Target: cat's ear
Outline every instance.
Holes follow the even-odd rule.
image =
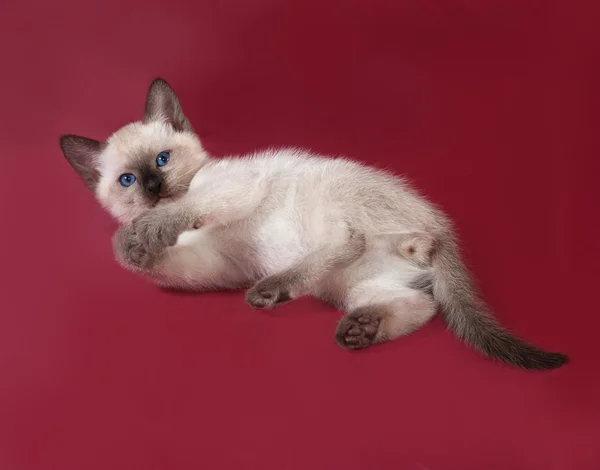
[[[145,110],[145,120],[146,122],[159,120],[170,124],[176,131],[181,132],[183,131],[194,132],[192,125],[183,113],[179,100],[170,85],[163,79],[157,78],[152,82],[147,95]]]
[[[107,147],[105,143],[91,139],[74,135],[63,135],[60,139],[60,145],[64,155],[70,164],[80,176],[90,190],[94,191],[98,183],[100,177],[100,173],[98,169],[99,163],[99,154]]]

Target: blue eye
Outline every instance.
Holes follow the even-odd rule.
[[[156,163],[158,167],[161,167],[166,166],[170,159],[170,152],[166,151],[163,151],[157,156]]]
[[[120,176],[119,181],[122,186],[127,187],[131,186],[136,180],[136,176],[130,173],[125,173]]]

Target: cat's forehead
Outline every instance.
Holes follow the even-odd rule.
[[[163,150],[162,147],[176,144],[178,139],[175,131],[169,126],[160,122],[152,122],[148,123],[136,122],[127,125],[123,127],[116,132],[108,139],[107,144],[117,154],[128,156],[133,156],[150,151]]]
[[[134,165],[145,162],[156,157],[160,152],[165,151],[183,150],[192,155],[197,153],[201,154],[203,149],[197,137],[191,133],[175,131],[169,124],[158,121],[150,122],[134,122],[123,127],[113,134],[107,141],[107,147],[103,159],[104,167],[119,167],[125,165]]]

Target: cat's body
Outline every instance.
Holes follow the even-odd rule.
[[[173,227],[170,217],[185,221],[187,214],[194,214],[203,224],[201,228],[183,232],[174,246],[166,247],[142,269],[164,286],[200,290],[246,286],[293,271],[300,279],[288,281],[268,290],[267,298],[260,294],[263,283],[249,292],[248,300],[255,307],[270,307],[279,302],[304,295],[314,295],[350,313],[376,305],[385,310],[391,326],[379,330],[380,338],[391,338],[415,329],[434,316],[436,306],[432,297],[414,282],[420,278],[432,279],[431,266],[418,264],[410,257],[397,256],[391,247],[377,239],[379,233],[399,234],[434,232],[441,229],[440,217],[399,180],[389,175],[347,160],[322,158],[298,150],[278,150],[241,158],[220,159],[206,163],[192,180],[187,194],[177,201],[156,208],[154,213],[166,212],[160,218],[167,221],[165,232]],[[311,256],[316,258],[304,272],[298,272],[298,266]],[[121,259],[125,266],[140,265],[125,254]],[[315,264],[323,262],[326,266],[315,269]],[[147,218],[142,216],[137,222],[144,224]]]
[[[203,289],[225,282],[227,288],[239,282],[254,282],[297,265],[304,257],[327,246],[344,247],[352,233],[364,234],[378,232],[425,232],[439,229],[436,214],[423,205],[410,189],[396,178],[348,160],[318,157],[296,149],[284,149],[238,158],[224,158],[207,162],[191,181],[188,193],[176,202],[160,206],[160,210],[170,209],[171,204],[188,206],[203,220],[203,228],[183,233],[177,245],[167,250],[168,254],[155,273],[160,282],[176,287]],[[199,260],[218,257],[230,268],[231,274],[219,274],[215,279],[211,264]],[[186,261],[189,256],[196,256],[200,262],[191,264]],[[178,263],[178,251],[186,262]]]
[[[151,88],[147,102],[145,123],[130,124],[116,133],[104,144],[68,135],[60,141],[66,156],[93,190],[104,207],[126,224],[115,235],[115,251],[121,264],[149,276],[163,286],[200,290],[253,286],[247,293],[247,301],[256,308],[268,308],[303,295],[314,295],[348,312],[338,325],[337,341],[346,348],[360,348],[409,333],[432,318],[439,304],[452,331],[484,353],[523,368],[538,369],[554,368],[566,363],[566,355],[545,352],[523,342],[499,326],[480,299],[460,258],[450,220],[396,176],[344,159],[329,159],[294,149],[273,150],[245,157],[213,160],[205,154],[169,85],[158,79]]]

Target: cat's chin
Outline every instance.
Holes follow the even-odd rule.
[[[162,196],[158,198],[155,201],[150,204],[150,207],[153,208],[172,201],[176,199],[174,196]]]

